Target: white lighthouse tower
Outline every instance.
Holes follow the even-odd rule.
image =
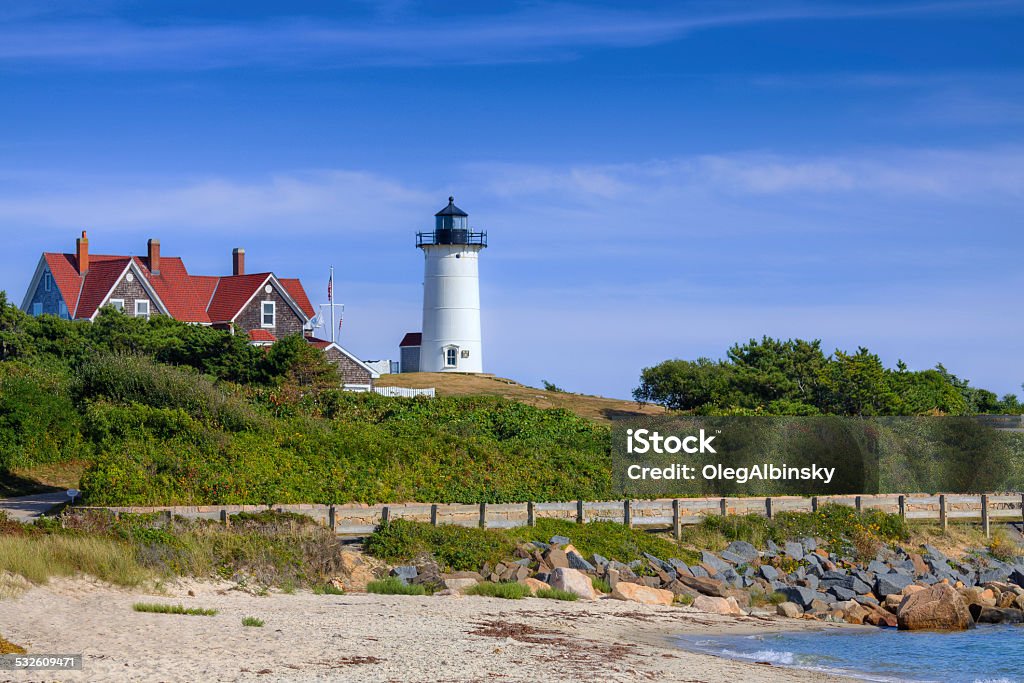
[[[483,371],[478,271],[479,254],[487,245],[487,232],[472,232],[468,223],[468,214],[454,205],[453,197],[449,197],[449,204],[435,215],[435,226],[433,232],[417,233],[417,247],[423,250],[425,258],[422,331],[418,371],[425,372],[456,372],[479,373]]]

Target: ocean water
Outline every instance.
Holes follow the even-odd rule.
[[[991,625],[954,633],[904,632],[893,629],[835,629],[814,631],[767,633],[748,636],[679,636],[678,643],[685,649],[731,658],[830,672],[872,681],[892,682],[896,681],[950,683],[1024,683],[1024,626]]]

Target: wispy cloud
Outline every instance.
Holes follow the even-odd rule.
[[[987,2],[899,2],[879,4],[837,3],[760,3],[752,10],[749,5],[692,3],[648,8],[640,6],[619,10],[555,3],[530,4],[502,12],[441,17],[413,13],[400,5],[389,8],[386,22],[357,17],[346,20],[295,16],[260,22],[234,23],[187,20],[161,25],[131,23],[111,14],[105,18],[88,17],[75,21],[60,21],[15,15],[0,18],[0,62],[11,64],[58,64],[79,67],[126,69],[185,68],[204,69],[248,65],[344,67],[366,65],[481,64],[572,58],[584,49],[648,46],[678,39],[694,31],[740,25],[799,20],[821,20],[984,12],[1020,12],[1020,0],[991,0]]]

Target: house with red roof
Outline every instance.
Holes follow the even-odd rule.
[[[148,239],[145,256],[104,255],[90,254],[87,233],[83,231],[72,253],[47,252],[42,254],[22,304],[22,311],[37,316],[47,314],[71,320],[93,321],[103,307],[110,306],[134,317],[167,316],[184,322],[211,326],[238,334],[245,334],[254,346],[268,346],[290,334],[303,334],[309,343],[322,351],[341,373],[343,388],[368,391],[379,374],[339,345],[314,338],[309,327],[315,311],[299,279],[279,277],[271,272],[245,273],[245,249],[237,248],[232,251],[232,274],[222,276],[194,275],[188,272],[181,258],[162,255],[159,240]]]

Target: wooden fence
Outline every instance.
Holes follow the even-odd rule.
[[[678,538],[684,525],[697,524],[707,516],[755,514],[771,517],[782,511],[813,511],[828,503],[842,504],[861,510],[877,509],[900,515],[908,520],[937,520],[945,530],[951,520],[981,523],[987,536],[993,521],[1024,523],[1024,493],[968,495],[889,494],[846,496],[743,498],[697,498],[611,501],[586,501],[498,504],[427,504],[413,503],[370,505],[319,505],[315,504],[89,508],[81,505],[76,509],[103,509],[116,513],[160,513],[194,519],[216,520],[226,524],[232,514],[273,510],[307,515],[342,536],[358,537],[367,535],[383,522],[398,519],[486,528],[508,528],[534,525],[537,519],[554,518],[581,523],[600,520],[619,522],[635,527],[672,529]]]

